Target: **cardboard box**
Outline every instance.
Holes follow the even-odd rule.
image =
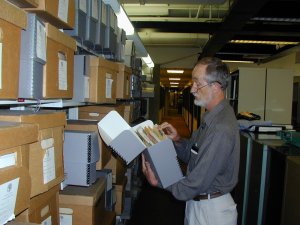
[[[6,224],[7,225],[41,225],[36,223],[21,222],[15,221],[11,221]]]
[[[93,56],[87,56],[86,59],[87,73],[90,78],[89,97],[88,102],[95,103],[112,103],[112,104],[116,103],[116,85],[118,68],[117,63],[107,60],[101,57]]]
[[[44,67],[43,76],[43,98],[47,99],[52,98],[73,98],[73,89],[74,67],[74,52],[76,49],[76,42],[74,39],[60,31],[49,23],[46,23],[46,31],[47,35],[46,52],[47,62]]]
[[[59,225],[60,224],[59,215],[59,193],[60,185],[59,185],[52,187],[50,190],[35,197],[30,199],[30,204],[29,208],[20,214],[16,217],[16,221],[23,222],[29,222],[43,224],[55,225]]]
[[[20,60],[21,31],[22,29],[26,29],[27,23],[26,12],[8,2],[4,1],[0,1],[0,40],[0,99],[17,99],[18,95],[19,72]]]
[[[2,219],[8,220],[10,215],[14,214],[18,214],[28,208],[29,204],[31,187],[31,180],[28,168],[29,166],[29,144],[38,141],[38,129],[37,125],[0,121],[0,137],[1,141],[0,146],[0,188],[10,187],[9,189],[10,194],[6,196],[0,196],[1,205],[0,206],[0,224]]]
[[[106,185],[106,182],[104,178],[99,178],[94,184],[89,187],[67,186],[64,190],[60,191],[59,196],[59,208],[68,208],[73,210],[72,219],[74,225],[83,225],[81,224],[90,225],[99,225],[104,224],[103,220],[105,213],[105,200],[104,196],[105,196],[104,190]]]
[[[75,0],[62,1],[58,0],[38,0],[38,7],[34,8],[25,8],[26,11],[35,13],[40,17],[44,19],[45,21],[50,23],[58,28],[73,29],[74,25],[75,17]]]
[[[99,121],[103,118],[110,112],[114,110],[118,112],[121,115],[125,114],[124,113],[124,108],[120,105],[98,105],[96,106],[85,106],[79,107],[79,119],[90,120]]]
[[[38,7],[39,3],[38,0],[8,0],[8,1],[21,8],[27,8],[34,7],[32,8]]]
[[[111,157],[111,152],[110,150],[106,148],[105,144],[102,140],[99,134],[98,130],[97,121],[77,120],[67,120],[67,125],[65,129],[66,130],[71,130],[88,131],[92,131],[97,132],[98,136],[99,150],[100,155],[100,159],[96,164],[96,169],[99,170],[103,169],[104,167],[109,161]]]
[[[115,184],[116,198],[115,211],[117,215],[121,215],[123,213],[125,198],[125,191],[126,181],[127,181],[125,177],[123,180],[121,180],[119,184]]]
[[[116,98],[119,99],[129,99],[130,97],[130,77],[132,72],[131,69],[124,64],[122,63],[118,63],[119,69],[117,76],[117,89]]]
[[[37,124],[39,131],[39,137],[37,142],[30,144],[29,149],[29,170],[31,177],[31,197],[33,197],[48,190],[63,181],[64,177],[63,162],[63,132],[66,121],[66,116],[64,112],[41,111],[37,113],[33,113],[32,111],[12,111],[2,110],[0,113],[0,120],[9,121]]]

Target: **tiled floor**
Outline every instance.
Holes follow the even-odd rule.
[[[163,189],[156,188],[152,187],[144,180],[143,175],[141,175],[142,184],[140,193],[134,204],[131,219],[125,224],[132,225],[183,225],[184,221],[184,214],[185,202],[179,201],[174,198],[171,193]],[[163,121],[167,121],[173,124],[175,128],[179,131],[182,137],[189,137],[190,134],[182,116],[175,113],[170,113],[168,117],[163,118]]]

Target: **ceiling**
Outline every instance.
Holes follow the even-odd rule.
[[[300,42],[300,1],[296,0],[177,0],[120,0],[135,29],[155,64],[159,64],[161,68],[161,84],[165,86],[171,86],[168,77],[181,77],[178,87],[184,87],[190,79],[191,74],[191,70],[199,57],[210,56],[216,56],[224,60],[249,61],[256,63],[264,63],[289,52],[296,48]],[[168,75],[165,70],[170,68],[186,69],[183,75]]]

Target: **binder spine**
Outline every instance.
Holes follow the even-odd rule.
[[[90,185],[89,184],[91,183],[91,179],[89,178],[91,178],[90,169],[91,171],[90,164],[87,164],[86,171],[86,184]]]
[[[91,159],[92,149],[92,145],[91,141],[92,143],[91,137],[92,139],[91,135],[88,135],[87,138],[87,163],[91,163]]]
[[[121,153],[116,150],[117,149],[112,146],[109,146],[112,152],[112,154],[118,157],[123,160],[126,164],[127,166],[129,163],[128,159],[127,161],[126,159]]]

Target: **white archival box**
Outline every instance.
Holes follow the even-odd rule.
[[[151,120],[147,120],[133,127],[129,126],[127,122],[115,111],[110,111],[98,124],[98,129],[102,139],[109,146],[128,164],[137,157],[140,153],[144,153],[146,159],[149,163],[159,182],[162,187],[165,188],[183,178],[183,175],[177,159],[177,155],[172,141],[168,138],[156,144],[149,147],[146,146],[136,133],[137,128],[148,126],[152,128],[154,125]]]

